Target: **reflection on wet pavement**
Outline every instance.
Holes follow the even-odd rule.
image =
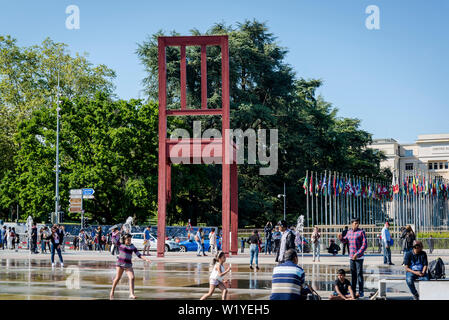
[[[52,269],[50,261],[34,259],[25,259],[1,258],[0,263],[0,299],[107,299],[115,272],[115,263],[111,261],[67,261],[62,269],[58,266]],[[206,263],[179,263],[158,261],[150,264],[139,260],[134,260],[135,283],[136,295],[141,299],[199,299],[206,291],[209,285],[210,264]],[[230,299],[246,300],[251,299],[268,299],[270,294],[273,265],[261,265],[260,271],[250,271],[247,265],[233,264],[229,277],[231,285],[230,294]],[[306,264],[304,268],[306,273],[306,282],[310,284],[318,291],[332,291],[337,271],[342,266],[318,264]],[[365,293],[376,291],[379,277],[385,278],[403,276],[404,272],[402,266],[365,266]],[[128,299],[128,280],[125,275],[117,287],[116,299]],[[405,282],[388,288],[388,292],[408,292]],[[219,289],[212,299],[220,299]]]

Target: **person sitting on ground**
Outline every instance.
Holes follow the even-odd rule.
[[[334,291],[329,298],[331,300],[354,300],[358,298],[359,296],[358,294],[354,294],[350,281],[345,278],[346,274],[345,270],[343,269],[339,269],[337,273],[337,279],[335,280],[334,287]]]
[[[334,239],[331,239],[330,242],[330,244],[328,248],[327,247],[328,253],[335,255],[334,256],[337,254],[340,249],[340,247],[336,244]]]
[[[288,249],[284,255],[285,262],[284,262],[273,268],[272,285],[272,289],[270,297],[270,300],[307,300],[307,294],[303,289],[305,278],[305,273],[303,269],[297,265],[298,263],[298,257],[295,249]]]
[[[404,258],[404,263],[406,274],[406,282],[415,300],[419,300],[419,295],[416,289],[414,282],[417,280],[423,281],[424,280],[430,280],[427,273],[428,265],[427,253],[423,250],[423,246],[421,241],[415,240],[413,243],[412,251],[406,252]]]

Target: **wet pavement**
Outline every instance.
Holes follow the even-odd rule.
[[[49,255],[45,257],[25,254],[20,256],[0,254],[0,299],[12,300],[17,299],[26,300],[43,299],[47,300],[80,299],[108,299],[112,281],[115,275],[115,258],[105,255],[95,260],[95,256],[91,255],[86,259],[82,257],[65,255],[64,269],[60,267],[58,262],[56,268],[51,267]],[[173,261],[166,259],[155,259],[150,263],[134,258],[135,290],[139,299],[198,299],[207,292],[210,269],[210,257],[199,257],[197,262],[193,262],[194,258],[188,258],[187,262]],[[251,271],[245,263],[231,263],[231,271],[229,278],[231,285],[229,298],[236,300],[247,300],[268,299],[270,294],[272,270],[275,264],[260,264],[260,271]],[[342,268],[342,264],[319,264],[305,263],[306,283],[311,284],[323,298],[327,298],[332,291],[338,268]],[[365,295],[376,291],[379,278],[390,278],[404,277],[403,267],[399,265],[389,266],[370,264],[365,264]],[[116,289],[116,299],[128,299],[128,279],[125,273]],[[393,285],[388,288],[388,295],[400,294],[405,295],[408,291],[405,282]],[[217,290],[211,299],[221,299],[221,291]]]

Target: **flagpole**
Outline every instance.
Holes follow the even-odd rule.
[[[325,172],[324,179],[322,187],[322,191],[324,191],[325,205],[324,209],[325,209],[324,215],[325,221],[325,225],[328,225],[328,219],[327,215],[328,213],[327,206],[328,202],[327,199],[327,190],[326,171],[327,173],[326,169]],[[326,188],[323,187],[325,187],[326,185]]]
[[[307,223],[307,227],[309,227],[309,193],[308,176],[308,170],[306,170],[306,182],[307,182],[305,190],[306,190],[306,209]]]
[[[309,191],[311,190],[311,216],[312,228],[314,225],[314,192],[313,175],[313,171],[311,171],[311,177]]]
[[[315,202],[316,218],[316,224],[320,224],[318,222],[319,218],[318,203],[318,193],[316,191],[318,188],[318,176],[316,171],[315,174]]]

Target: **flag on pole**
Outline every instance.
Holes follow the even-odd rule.
[[[308,173],[307,171],[306,177],[304,181],[303,188],[304,188],[304,192],[307,196],[308,184]]]

